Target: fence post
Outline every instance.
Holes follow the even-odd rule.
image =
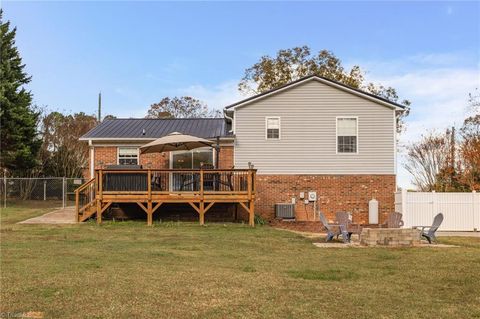
[[[475,190],[472,190],[472,200],[473,218],[473,229],[474,231],[478,231],[480,227],[480,207],[477,208],[476,205],[476,199],[477,195]],[[477,211],[478,209],[478,213]]]
[[[5,171],[4,173],[3,179],[4,187],[4,208],[6,208],[7,196],[7,181]]]
[[[436,192],[434,189],[432,192],[432,220],[437,213],[438,209],[438,205]]]
[[[46,201],[46,188],[47,182],[48,181],[44,180],[43,185],[43,200]]]
[[[65,208],[66,204],[66,196],[65,198],[66,192],[66,177],[63,177],[62,180],[62,208]]]

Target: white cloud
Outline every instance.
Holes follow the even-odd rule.
[[[219,84],[211,86],[207,86],[199,84],[192,85],[178,90],[178,95],[186,95],[191,96],[200,100],[206,103],[210,107],[215,109],[222,110],[226,106],[233,103],[245,98],[237,89],[238,81],[233,80],[229,80]]]
[[[406,120],[406,130],[400,137],[400,145],[404,146],[419,140],[421,135],[429,131],[443,131],[453,125],[457,126],[461,125],[466,116],[466,106],[468,102],[468,94],[480,86],[480,74],[478,68],[450,67],[431,68],[432,61],[440,62],[444,59],[453,61],[459,59],[453,54],[446,54],[443,58],[439,55],[417,55],[416,62],[424,65],[416,68],[403,71],[395,65],[390,65],[390,70],[396,70],[389,74],[382,70],[369,72],[367,80],[396,88],[401,98],[408,98],[412,103],[410,115]],[[412,187],[410,174],[402,167],[405,160],[405,148],[401,147],[398,166],[398,185],[405,187]]]

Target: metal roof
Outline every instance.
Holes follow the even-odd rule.
[[[108,119],[99,124],[80,138],[81,140],[96,139],[110,139],[114,138],[121,139],[155,139],[166,135],[173,132],[178,132],[199,137],[206,138],[224,137],[229,135],[227,125],[224,118],[194,118],[172,119]]]

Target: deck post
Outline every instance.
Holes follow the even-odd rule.
[[[151,175],[151,171],[152,170],[148,169],[147,178],[147,185],[148,197],[148,201],[150,201],[152,200],[151,185],[152,187],[151,183],[152,179]]]
[[[147,224],[148,226],[152,226],[153,222],[153,217],[152,202],[150,199],[147,203]]]
[[[97,219],[97,224],[101,224],[102,222],[102,203],[100,199],[97,199],[96,207],[97,207],[96,211]]]
[[[75,211],[76,209],[77,222],[80,222],[79,207],[79,191],[77,190],[75,190],[75,208],[76,206]]]
[[[255,207],[254,200],[250,200],[249,207],[249,225],[253,227],[255,226],[254,220],[254,216],[255,210],[254,212]]]
[[[204,200],[200,201],[199,206],[199,219],[200,225],[204,225],[204,218],[205,212],[204,205],[204,201],[202,201]]]
[[[200,169],[200,198],[202,202],[204,199],[204,174],[202,166]]]

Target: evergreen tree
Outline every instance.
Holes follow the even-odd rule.
[[[32,96],[31,92],[27,91],[24,86],[30,82],[31,78],[24,70],[25,66],[15,45],[16,28],[10,29],[10,22],[3,22],[3,11],[0,9],[0,126],[0,145],[1,149],[0,164],[1,168],[6,169],[13,175],[26,175],[30,169],[34,168],[38,164],[37,155],[41,145],[41,141],[38,137],[37,132],[37,126],[39,114],[32,109]]]

